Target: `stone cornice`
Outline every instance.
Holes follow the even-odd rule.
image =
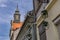
[[[45,19],[41,16],[43,15],[39,16],[36,23],[37,24],[37,28],[43,21]]]
[[[47,5],[45,8],[48,12],[50,8],[54,5],[57,0],[51,0]]]

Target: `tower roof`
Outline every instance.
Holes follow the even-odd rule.
[[[19,12],[18,5],[18,3],[15,11],[18,12]]]
[[[18,4],[17,4],[15,12],[15,14],[20,14],[19,11]]]

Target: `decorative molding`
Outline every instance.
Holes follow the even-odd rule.
[[[47,10],[44,10],[40,13],[42,13],[42,17],[45,18],[49,17],[48,16],[48,14]]]
[[[58,1],[56,0],[51,0],[45,8],[48,12],[49,10],[55,3],[56,2]]]
[[[37,27],[44,21],[43,17],[41,20],[37,21]]]
[[[48,14],[47,10],[43,10],[42,12],[42,16],[41,14],[37,19],[37,22],[36,22],[38,26],[48,15]]]
[[[48,22],[47,21],[43,21],[43,26],[48,26]]]
[[[60,14],[53,20],[51,20],[55,23],[54,24],[58,25],[60,22]]]

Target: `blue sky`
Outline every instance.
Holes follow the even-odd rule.
[[[10,24],[10,20],[14,19],[13,18],[13,15],[15,11],[17,4],[18,2],[19,9],[21,16],[21,21],[23,21],[25,16],[27,12],[33,9],[33,7],[32,0],[0,0],[0,40],[9,40],[9,36],[10,26],[11,28]]]

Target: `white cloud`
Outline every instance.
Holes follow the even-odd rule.
[[[18,3],[21,1],[19,0],[10,0],[11,2]]]
[[[0,0],[0,3],[6,3],[8,1],[6,0]]]
[[[0,23],[9,23],[9,21],[8,20],[1,17],[0,18]]]
[[[7,5],[5,4],[0,4],[0,7],[7,7]]]
[[[1,12],[0,15],[0,23],[10,23],[11,18],[12,20],[12,15],[8,14],[4,15],[6,14],[3,15]]]
[[[4,3],[7,3],[8,0],[0,0],[0,7],[6,7],[8,6]]]

